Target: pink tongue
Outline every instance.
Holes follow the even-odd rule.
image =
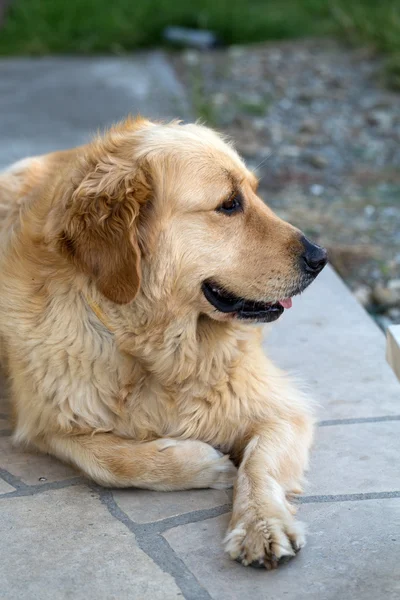
[[[279,300],[279,304],[280,304],[286,309],[288,309],[292,307],[292,299],[290,298],[286,298],[288,299]]]

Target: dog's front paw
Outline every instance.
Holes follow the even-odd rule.
[[[225,539],[225,549],[232,558],[245,566],[251,566],[259,568],[273,569],[292,558],[305,544],[304,528],[302,523],[297,522],[288,514],[281,517],[255,516],[250,516],[253,511],[249,510],[249,516],[244,515],[239,519],[232,522]]]
[[[223,457],[216,461],[213,467],[214,475],[213,481],[210,485],[211,488],[216,489],[225,489],[232,488],[237,475],[237,470],[236,468],[227,455],[223,456]]]
[[[163,439],[157,441],[159,452],[169,452],[175,459],[180,466],[183,483],[182,489],[201,488],[228,489],[226,488],[232,488],[238,471],[227,455],[223,455],[220,451],[208,444],[198,440],[185,440]]]

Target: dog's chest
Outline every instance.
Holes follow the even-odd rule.
[[[250,406],[248,399],[254,395],[254,385],[256,381],[253,374],[254,366],[247,340],[241,342],[232,337],[222,343],[217,341],[204,347],[199,344],[186,348],[182,345],[167,356],[161,351],[154,350],[136,364],[141,364],[143,368],[140,376],[131,381],[129,392],[125,397],[124,409],[118,422],[118,431],[123,435],[142,440],[166,437],[199,439],[222,447],[240,433],[241,424],[248,418]]]
[[[154,378],[150,377],[138,387],[133,386],[126,398],[124,410],[118,422],[117,430],[122,435],[141,440],[149,440],[164,437],[187,439],[197,439],[223,447],[229,445],[240,429],[240,417],[243,406],[233,391],[229,381],[222,381],[217,385],[199,385],[187,383],[183,386],[163,386]]]

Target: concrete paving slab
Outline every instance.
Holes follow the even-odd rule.
[[[321,419],[354,418],[400,414],[400,385],[385,359],[385,338],[381,331],[331,268],[326,268],[311,287],[293,301],[293,308],[286,312],[280,320],[269,328],[265,343],[268,353],[280,366],[291,371],[308,384],[310,391],[321,405],[318,414]]]
[[[229,559],[222,551],[222,542],[229,519],[228,515],[171,529],[163,535],[175,551],[185,562],[201,585],[205,587],[211,598],[221,600],[241,600],[249,598],[253,600],[340,600],[344,599],[381,600],[398,600],[400,593],[400,565],[398,558],[400,547],[400,499],[393,499],[308,505],[301,508],[300,515],[308,523],[309,543],[293,561],[273,572],[243,567]]]
[[[143,490],[118,490],[113,493],[114,499],[118,506],[136,523],[142,523],[155,522],[167,518],[185,514],[194,511],[203,510],[225,505],[231,503],[231,495],[223,490],[213,490],[197,490],[177,492],[162,493]]]
[[[84,486],[44,492],[37,495],[8,499],[0,499],[0,537],[3,547],[0,569],[0,597],[9,600],[62,600],[66,599],[83,600],[119,600],[126,599],[182,600],[182,594],[171,576],[165,573],[136,545],[134,537],[125,526],[113,518],[96,494]]]
[[[0,468],[4,469],[19,479],[24,483],[30,485],[44,485],[50,482],[60,481],[79,476],[79,473],[75,470],[54,458],[47,455],[36,453],[33,451],[24,451],[20,448],[13,446],[10,437],[0,437]]]
[[[0,496],[4,494],[5,494],[16,491],[14,487],[10,485],[2,479],[0,479]]]
[[[399,464],[400,448],[400,421],[351,424],[318,428],[316,436],[316,443],[311,456],[311,467],[307,477],[308,481],[305,491],[306,495],[319,495],[364,493],[400,490]]]
[[[190,113],[185,95],[162,51],[120,58],[114,57],[86,58],[82,57],[14,58],[0,60],[0,141],[0,167],[27,156],[75,146],[87,142],[95,132],[131,114],[141,113],[150,118],[187,118]]]

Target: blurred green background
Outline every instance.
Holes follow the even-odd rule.
[[[331,35],[340,36],[353,43],[370,45],[395,57],[400,53],[400,0],[180,0],[13,0],[6,14],[6,18],[0,33],[0,53],[4,55],[16,54],[83,53],[120,53],[142,47],[162,45],[162,31],[168,25],[212,29],[225,44],[237,44],[306,36],[320,36]]]

